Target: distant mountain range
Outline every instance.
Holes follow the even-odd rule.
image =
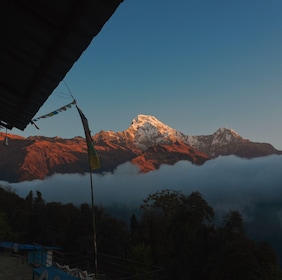
[[[212,135],[188,136],[164,124],[154,117],[146,115],[138,115],[132,122],[128,129],[121,132],[101,131],[92,137],[101,162],[101,168],[96,172],[111,172],[119,165],[127,162],[131,162],[139,167],[140,172],[148,172],[159,168],[162,163],[172,165],[181,160],[186,160],[198,165],[202,165],[208,160],[221,156],[233,155],[244,158],[253,158],[282,153],[270,144],[266,143],[257,143],[243,138],[232,129],[220,128]],[[28,180],[43,179],[56,173],[85,173],[89,172],[86,143],[84,138],[80,137],[65,139],[58,137],[51,138],[40,136],[35,136],[26,138],[8,133],[9,146],[0,145],[1,158],[0,167],[0,179],[11,183]],[[4,144],[5,133],[0,133],[0,139]]]

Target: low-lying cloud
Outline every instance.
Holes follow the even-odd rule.
[[[258,158],[249,160],[231,156],[227,156],[208,161],[203,166],[196,166],[187,161],[180,161],[173,166],[163,165],[157,170],[143,174],[139,173],[137,167],[129,163],[121,164],[113,173],[97,174],[93,174],[92,177],[95,203],[99,205],[124,204],[130,206],[140,205],[143,199],[150,194],[162,189],[172,189],[181,191],[185,194],[189,194],[194,191],[199,191],[203,196],[213,207],[220,208],[231,208],[241,209],[259,201],[270,202],[274,202],[278,200],[282,200],[282,156],[271,156]],[[82,175],[76,174],[69,174],[65,175],[57,174],[44,180],[36,180],[10,184],[20,196],[25,197],[31,190],[35,192],[37,190],[41,192],[43,197],[47,202],[52,201],[56,201],[66,203],[70,202],[76,204],[87,203],[91,203],[90,178],[89,174]],[[8,184],[2,181],[2,185]]]
[[[216,213],[223,214],[230,210],[238,210],[243,214],[244,220],[249,227],[249,234],[259,239],[269,239],[282,252],[282,237],[282,156],[269,156],[249,160],[231,156],[227,156],[208,161],[203,166],[196,166],[187,161],[180,161],[173,166],[163,165],[157,170],[143,174],[139,173],[137,167],[129,163],[121,165],[112,173],[98,174],[93,174],[92,178],[94,190],[94,201],[96,205],[112,208],[117,207],[129,210],[138,208],[146,197],[150,194],[163,189],[174,189],[188,195],[192,192],[199,191],[203,197],[214,209]],[[25,197],[31,190],[35,193],[37,190],[41,192],[44,200],[50,202],[74,203],[78,205],[82,203],[91,203],[91,197],[90,178],[89,174],[82,175],[74,174],[63,175],[57,174],[47,179],[10,184],[21,197]],[[4,186],[9,183],[1,182]]]

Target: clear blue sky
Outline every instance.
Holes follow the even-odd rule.
[[[105,130],[122,131],[128,128],[133,118],[140,114],[153,115],[166,124],[188,135],[206,135],[214,133],[220,127],[229,127],[238,132],[242,137],[259,142],[267,142],[282,150],[282,16],[282,0],[238,0],[234,1],[220,0],[177,0],[173,1],[163,0],[125,0],[110,19],[66,76],[65,80],[87,118],[92,134]],[[78,135],[84,136],[82,126],[76,109],[72,108],[53,117],[38,121],[39,130],[29,125],[24,132],[14,129],[10,132],[27,137],[31,135],[58,136],[65,138],[71,138]],[[62,82],[42,107],[35,117],[48,113],[63,106],[71,101],[66,87]]]

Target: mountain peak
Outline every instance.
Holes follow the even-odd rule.
[[[229,134],[231,137],[231,135],[236,138],[243,138],[234,130],[229,128],[223,127],[219,128],[214,134],[215,135]]]
[[[146,150],[150,146],[152,146],[152,142],[154,144],[160,144],[168,141],[173,142],[176,138],[180,136],[181,133],[178,132],[174,129],[160,122],[155,116],[139,114],[136,118],[133,119],[131,125],[126,132],[130,134],[134,140],[135,145],[142,150]]]
[[[225,145],[236,142],[243,139],[237,132],[232,129],[224,127],[220,127],[212,136],[213,136],[212,145]]]
[[[133,129],[138,129],[141,127],[145,127],[149,125],[158,128],[167,128],[171,129],[166,125],[159,121],[156,117],[149,115],[138,114],[137,117],[132,120],[131,127],[135,128]]]

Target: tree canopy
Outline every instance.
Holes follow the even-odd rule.
[[[187,196],[179,191],[165,189],[149,195],[140,206],[141,212],[141,217],[132,216],[128,224],[109,215],[103,207],[95,207],[97,243],[99,253],[121,257],[153,265],[164,267],[166,271],[164,279],[203,279],[207,280],[236,279],[282,279],[277,257],[269,244],[252,240],[246,236],[243,218],[239,212],[234,210],[229,211],[222,219],[220,224],[215,224],[215,212],[199,192],[193,192]],[[92,250],[93,241],[92,210],[88,204],[83,204],[76,206],[70,203],[46,202],[38,190],[35,194],[31,191],[23,200],[11,189],[0,188],[0,241],[12,241],[20,243],[38,243],[44,245],[61,247],[65,252]]]

